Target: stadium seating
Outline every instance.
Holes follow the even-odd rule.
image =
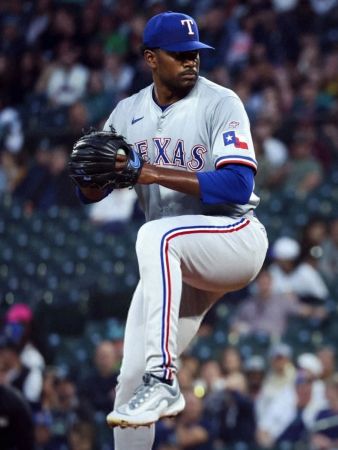
[[[123,323],[133,291],[139,278],[134,245],[140,223],[128,223],[123,231],[118,234],[104,232],[89,221],[86,208],[75,211],[55,206],[45,212],[37,211],[27,214],[20,202],[6,195],[0,207],[0,285],[1,307],[4,311],[11,303],[21,301],[29,303],[44,322],[46,330],[52,337],[49,343],[56,362],[68,366],[75,362],[87,365],[94,344],[101,339],[123,334]],[[324,184],[306,199],[291,200],[288,192],[263,194],[258,217],[266,224],[271,243],[281,232],[295,237],[312,213],[319,212],[328,219],[335,215],[334,206],[338,198],[338,168],[333,168]],[[219,303],[216,308],[217,321],[213,336],[195,339],[191,351],[202,360],[217,356],[225,345],[238,345],[244,357],[254,353],[264,353],[271,343],[266,336],[237,340],[228,333],[228,324],[236,303],[230,300]],[[317,347],[324,341],[332,340],[338,343],[338,334],[332,320],[326,326],[325,331],[308,323],[291,320],[284,340],[292,344],[296,352]],[[332,300],[331,318],[337,317],[338,280],[331,285]],[[82,345],[76,345],[77,339],[82,340]],[[83,338],[87,346],[84,350]],[[54,337],[59,335],[59,341]]]

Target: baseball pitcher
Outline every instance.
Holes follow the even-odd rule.
[[[212,49],[199,40],[198,28],[193,18],[182,13],[164,12],[151,18],[144,29],[143,56],[152,73],[153,83],[134,95],[119,102],[108,119],[103,131],[86,134],[75,144],[69,165],[70,175],[77,185],[80,196],[84,202],[99,201],[114,189],[134,186],[147,221],[139,230],[136,245],[140,279],[132,299],[126,323],[123,360],[118,383],[114,409],[107,417],[108,424],[115,429],[115,450],[150,450],[153,442],[155,422],[164,417],[174,416],[184,409],[185,401],[177,381],[177,363],[179,356],[195,335],[206,312],[225,293],[243,288],[254,279],[262,267],[268,246],[266,231],[254,212],[260,201],[253,191],[257,166],[248,118],[240,98],[231,90],[216,84],[199,75],[200,52]]]

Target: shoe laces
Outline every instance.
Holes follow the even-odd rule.
[[[137,408],[139,406],[147,400],[152,392],[155,390],[157,383],[158,385],[158,380],[157,380],[148,373],[146,373],[143,377],[143,383],[135,390],[134,394],[129,403],[130,408],[133,409]]]

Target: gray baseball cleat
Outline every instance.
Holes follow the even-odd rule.
[[[148,426],[162,418],[174,416],[181,412],[185,406],[185,401],[183,395],[181,394],[177,380],[174,377],[173,385],[169,385],[154,377],[150,373],[146,373],[143,377],[143,382],[136,390],[132,398],[126,403],[116,408],[108,415],[106,419],[109,426],[114,427],[118,426],[122,428],[132,427],[136,428],[140,426]]]

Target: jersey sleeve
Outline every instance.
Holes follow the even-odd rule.
[[[219,169],[229,164],[241,164],[252,168],[256,174],[257,168],[257,163],[251,133],[249,120],[242,101],[235,95],[226,97],[220,101],[215,109],[212,119],[212,150],[215,169]]]

